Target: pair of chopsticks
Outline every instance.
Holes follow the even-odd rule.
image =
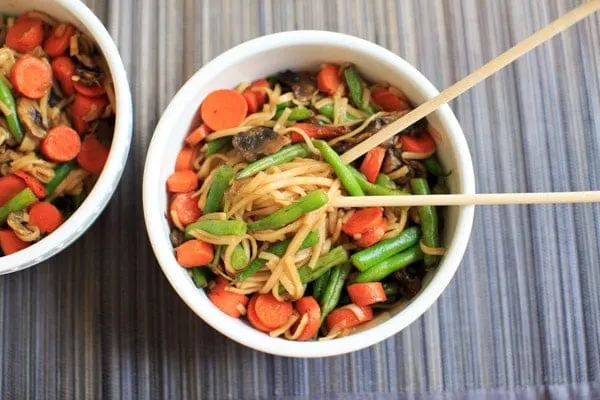
[[[424,103],[397,120],[391,123],[369,138],[355,146],[341,156],[342,161],[348,164],[419,120],[425,117],[506,66],[533,49],[596,11],[600,10],[600,0],[588,0],[568,13],[562,16],[459,81],[442,92],[437,96]],[[512,204],[540,204],[600,202],[600,191],[586,191],[581,192],[519,193],[477,194],[434,195],[422,196],[382,196],[372,197],[364,196],[348,197],[344,196],[337,199],[335,203],[336,207],[362,207],[371,206],[375,203],[380,206],[455,205],[489,205]]]

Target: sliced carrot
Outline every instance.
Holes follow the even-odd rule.
[[[207,134],[211,132],[211,129],[205,124],[201,124],[200,126],[196,128],[186,137],[185,142],[191,146],[194,146],[201,142],[206,138]]]
[[[343,232],[349,235],[361,234],[381,224],[383,217],[383,211],[381,207],[371,207],[367,208],[363,208],[358,210],[343,224],[342,229]]]
[[[300,335],[296,340],[301,341],[309,340],[314,338],[320,326],[321,311],[318,302],[311,296],[306,296],[296,301],[295,306],[296,309],[302,318],[304,314],[307,314],[308,322],[306,326]]]
[[[71,115],[71,123],[74,129],[81,135],[85,134],[85,133],[89,132],[90,128],[90,126],[88,122],[83,119],[83,117],[75,115]]]
[[[383,219],[381,224],[361,234],[361,237],[354,242],[360,247],[365,248],[370,247],[381,240],[385,234],[388,228],[387,220]]]
[[[81,150],[81,139],[77,132],[72,128],[63,125],[50,129],[40,144],[40,149],[45,158],[54,162],[66,162],[75,159]]]
[[[241,94],[244,96],[248,109],[248,115],[255,113],[259,111],[259,100],[256,92],[251,91],[248,89]]]
[[[203,122],[215,131],[237,127],[243,121],[246,116],[248,107],[245,99],[242,94],[234,90],[226,89],[212,91],[204,100],[201,106],[201,114]]]
[[[33,225],[38,227],[42,233],[50,233],[57,229],[64,221],[63,215],[61,213],[55,206],[48,202],[38,202],[33,205],[29,211],[29,218],[30,216],[29,224]]]
[[[258,318],[255,308],[256,300],[258,296],[257,294],[250,299],[247,310],[247,316],[248,320],[253,327],[263,332],[268,332],[271,330],[262,323]]]
[[[306,133],[309,137],[317,139],[328,139],[336,137],[342,134],[347,132],[347,130],[343,130],[343,128],[332,126],[320,125],[308,123],[295,123],[293,127],[301,129]],[[303,137],[299,134],[293,131],[290,137],[292,142],[296,143],[304,141]]]
[[[194,239],[185,242],[175,249],[177,261],[181,266],[189,268],[208,265],[212,261],[214,254],[213,248],[211,244],[198,240]]]
[[[75,66],[71,58],[67,56],[62,56],[54,59],[51,63],[51,68],[54,75],[59,82],[62,90],[65,95],[70,96],[74,94],[74,91],[72,78],[75,74]]]
[[[365,176],[369,182],[374,183],[380,170],[384,160],[386,151],[384,147],[379,146],[370,150],[366,155],[361,165],[360,170]]]
[[[92,97],[85,96],[81,94],[76,94],[70,109],[73,117],[81,117],[86,122],[94,120],[100,117],[108,104],[108,100],[106,96]]]
[[[167,180],[167,187],[170,192],[175,193],[184,193],[196,190],[198,186],[198,178],[195,172],[191,170],[185,170],[183,171],[177,171],[171,174]]]
[[[270,293],[266,294],[258,294],[255,305],[255,309],[258,320],[266,327],[270,329],[275,329],[280,327],[288,321],[293,312],[293,308],[292,303],[278,300]]]
[[[91,97],[97,97],[102,96],[107,92],[103,86],[95,85],[89,86],[81,81],[73,81],[73,87],[76,92],[84,96]]]
[[[15,20],[14,24],[7,32],[5,42],[6,46],[19,53],[26,53],[33,50],[42,43],[44,37],[43,24],[40,19],[30,18],[26,13]]]
[[[241,305],[245,307],[248,305],[249,300],[247,296],[226,290],[228,284],[217,284],[210,292],[208,296],[211,301],[215,306],[228,315],[235,318],[239,318],[241,314],[239,307]]]
[[[357,283],[347,286],[348,295],[353,303],[359,306],[367,306],[388,300],[381,282],[370,282],[368,283]]]
[[[11,81],[16,91],[27,97],[34,99],[38,99],[44,96],[52,87],[52,70],[49,64],[35,57],[26,55],[16,61],[11,71]]]
[[[406,135],[401,136],[402,147],[402,151],[410,152],[423,153],[428,153],[435,150],[436,146],[434,141],[430,134],[424,131],[419,134],[419,136],[414,137]]]
[[[4,255],[9,255],[17,252],[27,247],[30,244],[19,239],[13,231],[9,229],[0,230],[0,247]]]
[[[75,34],[75,28],[70,24],[64,23],[60,23],[53,29],[51,33],[44,42],[43,48],[46,54],[51,57],[57,57],[63,55],[70,46],[71,37]]]
[[[196,149],[189,147],[184,147],[179,153],[176,162],[175,167],[175,171],[191,170],[193,168],[193,164],[196,154]]]
[[[373,317],[372,309],[368,306],[358,306],[364,315],[364,319],[360,321],[357,316],[348,306],[344,306],[333,311],[329,314],[326,320],[326,324],[329,331],[334,327],[341,329],[345,329],[370,321]]]
[[[198,220],[202,214],[202,213],[198,206],[198,197],[193,197],[193,192],[189,192],[187,193],[180,193],[173,196],[170,205],[170,209],[171,213],[176,213],[179,220],[184,227]]]
[[[387,90],[378,90],[378,91],[370,93],[374,103],[381,109],[388,112],[406,110],[411,107],[402,99],[397,95]]]
[[[318,87],[320,91],[329,95],[334,95],[338,89],[340,85],[343,85],[343,81],[339,73],[340,71],[338,66],[330,64],[325,64],[321,69],[318,74],[317,79]]]
[[[371,98],[376,97],[381,94],[389,92],[389,89],[383,86],[379,85],[376,85],[370,88],[371,92]]]
[[[0,206],[1,206],[27,187],[25,181],[17,176],[13,174],[0,177]]]
[[[258,110],[261,110],[263,106],[267,101],[268,97],[267,93],[257,88],[263,87],[268,89],[270,86],[269,82],[265,79],[260,79],[255,81],[251,84],[250,91],[254,92],[258,102]]]
[[[44,185],[37,179],[24,171],[19,170],[14,172],[14,175],[22,179],[29,188],[34,193],[36,197],[41,198],[46,197],[46,190]]]
[[[109,149],[104,146],[99,140],[91,136],[86,136],[81,144],[81,149],[79,154],[77,157],[77,161],[80,166],[86,170],[94,174],[100,174],[102,171],[109,155]]]

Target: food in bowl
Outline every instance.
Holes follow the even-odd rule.
[[[2,18],[0,64],[0,256],[13,254],[44,238],[55,230],[81,205],[102,171],[107,160],[114,128],[115,114],[115,96],[111,76],[106,62],[94,42],[71,24],[58,21],[44,13],[33,10],[20,15]]]
[[[436,207],[401,208],[379,207],[374,196],[372,208],[340,209],[334,207],[335,198],[342,195],[397,195],[446,193],[445,174],[436,156],[435,131],[423,120],[404,130],[351,165],[344,165],[338,156],[411,110],[408,99],[400,90],[383,82],[373,84],[366,82],[353,65],[325,64],[318,72],[286,71],[265,79],[241,83],[234,89],[219,89],[208,94],[201,104],[197,118],[176,160],[175,171],[168,177],[170,237],[178,263],[187,269],[196,285],[207,290],[209,298],[217,308],[234,318],[246,317],[251,326],[268,334],[294,340],[329,339],[346,335],[374,318],[383,319],[394,302],[411,299],[418,293],[427,270],[436,267],[444,251],[439,242],[439,216]]]

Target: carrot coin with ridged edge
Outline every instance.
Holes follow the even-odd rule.
[[[242,94],[234,90],[228,89],[222,89],[211,92],[204,100],[201,106],[201,113],[202,121],[214,131],[228,129],[236,127],[245,119],[248,109],[246,101]]]

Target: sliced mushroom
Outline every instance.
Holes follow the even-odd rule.
[[[28,224],[29,220],[29,216],[27,212],[23,210],[10,213],[7,218],[7,223],[10,227],[20,239],[26,242],[31,242],[37,240],[40,236],[40,229],[36,226],[32,226]]]
[[[238,150],[245,160],[250,161],[254,161],[261,155],[269,155],[275,153],[284,146],[290,143],[290,138],[278,134],[271,129],[266,127],[259,126],[251,129],[248,131],[237,134],[233,139],[232,143],[234,148]]]
[[[1,146],[5,143],[7,143],[11,136],[11,135],[4,119],[0,119],[0,146]]]
[[[290,70],[286,70],[278,75],[279,80],[291,88],[297,100],[304,101],[308,100],[316,93],[317,89],[316,81],[314,77],[307,73],[298,73]]]
[[[104,79],[105,75],[101,68],[94,62],[93,64],[87,64],[81,63],[76,65],[75,75],[79,77],[79,81],[88,86],[101,86]]]
[[[417,295],[421,288],[422,284],[422,280],[425,271],[421,268],[417,268],[412,266],[409,266],[399,271],[395,274],[395,278],[399,281],[400,287],[400,295],[408,299],[410,299],[416,295]]]
[[[47,133],[43,125],[42,117],[38,102],[21,96],[17,101],[17,113],[20,120],[29,132],[34,136],[40,139],[44,138]]]
[[[399,157],[396,156],[394,149],[387,149],[385,157],[382,166],[382,172],[387,174],[392,172],[396,170],[402,166],[402,162]]]
[[[421,162],[417,160],[403,160],[404,164],[408,166],[411,171],[411,174],[413,178],[426,178],[428,174],[426,166]]]

